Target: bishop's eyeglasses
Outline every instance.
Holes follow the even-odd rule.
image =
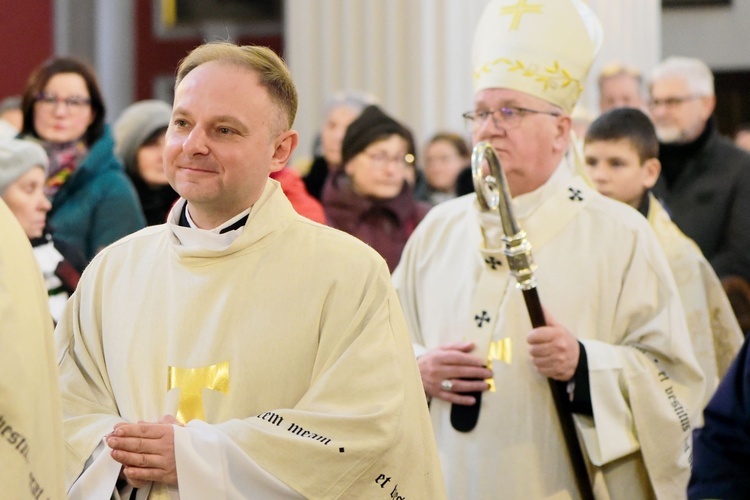
[[[496,127],[504,126],[507,128],[513,128],[519,125],[523,117],[529,114],[537,114],[558,117],[562,115],[558,112],[536,110],[522,107],[512,106],[507,106],[492,110],[479,110],[467,112],[462,115],[469,130],[475,130],[484,126],[489,118],[492,117],[493,122]]]

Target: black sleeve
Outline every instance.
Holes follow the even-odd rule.
[[[588,373],[588,366],[586,350],[581,342],[579,342],[580,353],[577,367],[574,375],[570,382],[566,383],[574,382],[574,388],[572,400],[570,402],[570,408],[571,412],[589,416],[593,416],[593,411],[591,401],[589,376]]]

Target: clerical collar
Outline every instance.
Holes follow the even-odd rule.
[[[170,215],[169,222],[170,227],[182,246],[193,248],[200,248],[212,250],[223,250],[233,243],[243,231],[249,216],[252,207],[238,214],[214,229],[208,230],[198,228],[191,218],[187,206],[187,202],[181,198],[175,205]]]

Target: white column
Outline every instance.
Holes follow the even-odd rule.
[[[53,6],[53,26],[54,54],[63,54],[69,52],[71,43],[67,27],[70,23],[68,0],[55,0]]]
[[[95,12],[95,59],[94,63],[97,71],[107,110],[107,122],[111,123],[119,116],[120,112],[134,100],[135,72],[135,53],[134,49],[135,5],[133,0],[97,0],[94,6]]]
[[[420,145],[432,133],[445,128],[463,131],[462,112],[468,110],[472,102],[470,70],[471,33],[487,0],[287,0],[285,7],[285,55],[299,90],[300,105],[295,127],[302,135],[296,159],[310,157],[313,140],[322,120],[325,103],[332,93],[339,90],[359,90],[375,94],[385,110],[411,127]]]
[[[295,126],[302,136],[296,159],[312,156],[311,147],[321,121],[325,102],[332,93],[341,89],[366,91],[377,95],[385,110],[411,127],[420,145],[434,132],[444,129],[463,131],[461,113],[471,108],[472,100],[470,61],[474,27],[488,0],[285,0],[285,55],[300,93],[300,107]],[[596,110],[596,77],[603,63],[616,59],[648,71],[659,61],[661,53],[661,0],[590,0],[589,4],[601,19],[605,34],[605,41],[599,57],[593,68],[582,101]]]
[[[94,27],[95,21],[93,0],[54,0],[53,12],[54,52],[55,56],[65,56],[74,55],[93,64],[94,54]]]

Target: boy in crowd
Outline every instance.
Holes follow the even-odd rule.
[[[599,193],[630,205],[647,217],[666,255],[680,294],[694,349],[707,381],[705,399],[706,403],[741,346],[742,334],[727,298],[717,277],[695,243],[683,234],[671,220],[666,211],[650,192],[660,174],[661,166],[658,157],[658,141],[654,127],[648,117],[639,110],[631,108],[617,108],[605,113],[592,123],[586,134],[584,148],[587,171]]]

